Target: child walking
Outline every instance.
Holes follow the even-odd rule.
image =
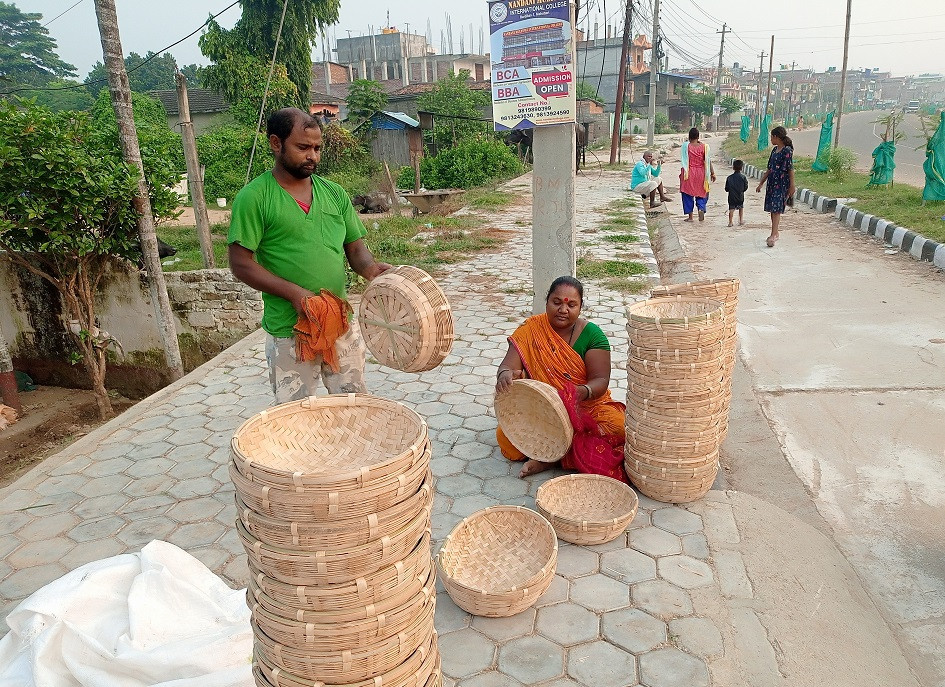
[[[728,194],[729,218],[728,226],[732,228],[733,224],[734,211],[738,209],[740,226],[744,224],[743,217],[744,195],[748,188],[748,182],[746,177],[742,174],[743,160],[735,160],[733,163],[733,173],[727,177],[725,185],[725,190]]]

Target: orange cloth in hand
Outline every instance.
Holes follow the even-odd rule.
[[[338,358],[335,346],[335,341],[349,330],[349,316],[353,311],[349,303],[326,290],[321,290],[320,295],[308,297],[303,304],[303,312],[299,317],[294,329],[296,341],[296,357],[299,362],[311,361],[320,356],[335,372],[339,371]]]

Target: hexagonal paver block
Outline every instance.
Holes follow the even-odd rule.
[[[186,550],[195,547],[205,546],[214,543],[226,532],[227,528],[215,520],[191,523],[180,526],[168,537],[168,541]]]
[[[432,536],[433,540],[438,541],[446,538],[453,529],[461,522],[462,518],[451,513],[446,513],[433,519],[432,530]]]
[[[201,415],[192,416],[175,419],[167,424],[166,426],[176,432],[178,431],[192,429],[202,427],[208,422],[208,417]],[[176,445],[181,445],[175,441],[170,441]]]
[[[707,619],[698,617],[677,618],[669,623],[669,628],[671,638],[677,646],[685,649],[690,653],[706,658],[722,655],[723,649],[723,640],[720,632],[714,623]]]
[[[61,513],[37,519],[16,531],[17,537],[24,542],[43,541],[60,535],[72,528],[80,522],[79,518],[70,513]]]
[[[42,540],[26,542],[7,557],[7,562],[15,568],[25,569],[55,563],[75,546],[74,542],[63,537],[50,537]]]
[[[201,426],[178,430],[166,437],[165,441],[175,446],[186,446],[205,442],[211,434],[211,431]],[[199,416],[204,422],[208,422],[205,417]]]
[[[443,672],[451,677],[458,678],[468,677],[492,667],[497,645],[480,634],[470,629],[463,629],[443,636],[438,641],[440,651],[443,661]]]
[[[691,589],[711,585],[714,578],[712,570],[705,562],[683,555],[663,557],[658,562],[658,572],[661,577],[675,585],[687,589]]]
[[[599,620],[597,615],[583,607],[573,603],[563,603],[542,608],[538,612],[536,631],[563,646],[567,646],[581,643],[597,638],[599,634]]]
[[[538,636],[530,636],[513,640],[501,646],[499,652],[498,667],[500,671],[528,685],[535,684],[561,676],[564,671],[564,657],[562,648],[545,638]]]
[[[573,578],[597,572],[599,565],[599,555],[578,546],[560,544],[558,553],[556,573],[564,577]]]
[[[497,428],[497,421],[495,417],[485,414],[482,414],[470,417],[467,415],[463,423],[463,426],[476,431],[493,430]],[[482,408],[479,404],[470,404],[469,407]]]
[[[679,535],[691,534],[699,532],[703,529],[702,517],[678,507],[660,508],[652,514],[652,519],[653,525],[662,529],[673,533]]]
[[[196,476],[200,474],[205,474],[206,469],[204,466],[204,472],[197,471],[200,467],[199,461],[208,457],[213,449],[209,445],[202,443],[197,443],[177,447],[168,452],[166,456],[168,459],[179,463],[176,467],[171,469],[170,474],[180,479],[184,479]]]
[[[171,444],[161,441],[141,446],[134,446],[127,456],[132,459],[138,465],[151,459],[160,458],[174,448]],[[125,472],[131,476],[135,476],[147,474],[157,474],[161,472],[165,472],[167,468],[154,470],[150,472],[140,472],[141,468],[137,468],[138,473],[132,473],[131,470],[136,468],[128,468]],[[161,465],[161,463],[156,464]]]
[[[630,654],[604,641],[597,641],[588,644],[572,648],[568,656],[568,674],[589,687],[629,687],[637,684],[636,673],[636,659]]]
[[[442,413],[440,414],[427,417],[427,421],[428,427],[434,430],[442,430],[461,427],[465,418],[452,414]]]
[[[129,497],[123,493],[111,494],[85,499],[72,509],[73,513],[83,519],[88,520],[95,519],[118,513],[123,506],[129,501]]]
[[[434,626],[440,636],[463,629],[468,628],[471,622],[471,615],[457,606],[447,594],[443,593],[438,593],[436,601],[436,606],[434,618]]]
[[[201,497],[180,502],[174,506],[168,511],[167,515],[177,521],[182,523],[193,522],[214,518],[219,511],[223,509],[223,504],[211,497]]]
[[[606,613],[602,616],[602,633],[605,638],[612,643],[631,653],[638,654],[652,649],[667,641],[666,623],[634,608],[629,608]]]
[[[538,608],[555,604],[568,600],[569,596],[570,582],[559,575],[555,575],[550,586],[536,601],[534,605]]]
[[[68,474],[59,476],[49,476],[34,488],[36,492],[43,495],[51,495],[69,492],[76,492],[88,482],[88,478],[83,475],[77,474]]]
[[[630,604],[630,590],[629,585],[602,574],[598,573],[575,579],[571,587],[571,600],[576,603],[596,612],[606,611],[624,607]]]
[[[123,543],[113,537],[80,543],[59,561],[68,570],[73,570],[87,563],[111,557],[125,552],[127,548]]]
[[[91,478],[100,477],[105,477],[118,474],[130,467],[133,462],[126,457],[117,457],[104,460],[94,459],[92,463],[83,471],[84,475]],[[129,449],[126,451],[130,453],[131,447],[123,447]]]
[[[528,490],[528,484],[518,477],[505,476],[484,480],[483,492],[488,495],[493,497],[501,502],[518,497],[525,496]]]
[[[681,616],[691,615],[693,611],[691,599],[686,591],[663,580],[652,580],[634,585],[631,589],[631,599],[635,606],[653,615],[666,619]]]
[[[709,675],[705,662],[675,648],[666,648],[644,654],[640,659],[640,671],[642,684],[648,687],[677,687],[682,684],[691,687],[709,687]]]
[[[95,478],[88,482],[77,490],[77,493],[90,498],[116,493],[122,491],[133,479],[125,474],[115,474],[110,476]]]
[[[533,608],[529,608],[511,617],[502,618],[474,617],[472,623],[472,627],[488,637],[500,643],[500,644],[514,638],[531,634],[535,624],[536,610]]]
[[[465,460],[435,452],[431,461],[431,467],[434,475],[438,477],[453,475],[463,472],[467,464]]]
[[[131,522],[117,534],[117,539],[123,542],[131,549],[137,549],[155,539],[165,539],[176,527],[176,523],[163,517],[153,517]]]
[[[513,463],[503,458],[497,458],[487,457],[482,459],[470,460],[466,472],[486,480],[490,478],[508,476],[513,468]],[[480,444],[476,444],[485,448],[489,448],[491,454],[491,448]],[[463,444],[464,447],[470,444]]]
[[[123,490],[124,494],[137,498],[159,494],[167,492],[175,483],[174,479],[162,474],[155,474],[132,480]]]
[[[656,563],[652,558],[632,549],[625,549],[601,554],[601,571],[605,574],[623,582],[631,584],[656,578]]]
[[[506,675],[494,671],[490,671],[466,679],[459,682],[457,687],[522,687],[522,683],[515,680]]]
[[[684,553],[697,559],[708,560],[709,556],[709,549],[707,540],[704,534],[698,533],[681,536]]]
[[[564,677],[547,683],[543,683],[541,687],[580,687],[579,683],[572,679],[567,677]]]
[[[667,531],[651,526],[632,530],[629,534],[629,543],[631,547],[652,557],[672,555],[681,553],[682,545],[679,537]]]
[[[145,446],[153,443],[162,441],[174,431],[164,427],[159,427],[138,433],[129,440],[129,443],[139,446]],[[199,414],[199,410],[194,412],[189,415]],[[188,416],[188,413],[183,414]]]
[[[200,496],[205,496],[213,493],[222,485],[218,481],[210,477],[203,476],[178,482],[168,489],[168,493],[178,499],[185,499]]]
[[[67,534],[69,538],[77,542],[85,542],[102,539],[113,536],[126,524],[125,520],[117,516],[112,516],[84,522],[71,529]]]
[[[480,510],[496,504],[496,499],[482,494],[476,494],[458,498],[454,500],[450,508],[450,512],[462,518],[464,518]]]
[[[483,480],[471,475],[463,474],[443,478],[436,480],[436,491],[454,498],[482,492],[483,486]]]
[[[12,600],[18,600],[24,598],[43,586],[57,579],[68,571],[59,563],[51,563],[43,565],[17,570],[0,582],[0,597],[5,597]]]

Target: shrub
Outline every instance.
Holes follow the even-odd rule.
[[[478,140],[468,140],[453,148],[444,149],[437,156],[424,158],[421,163],[421,181],[426,188],[468,188],[485,184],[494,180],[513,176],[522,172],[522,164],[511,149],[494,138],[485,138]],[[402,171],[401,178],[405,177]]]
[[[662,113],[656,113],[655,118],[655,134],[664,134],[673,133],[674,129],[670,125],[668,116]]]
[[[205,166],[205,185],[204,190],[207,200],[222,197],[232,200],[244,185],[246,180],[246,169],[252,148],[253,140],[253,129],[238,123],[229,123],[213,129],[197,137],[197,147],[201,163]],[[254,178],[271,167],[273,162],[268,143],[264,134],[259,134],[250,179]]]
[[[369,175],[377,170],[377,164],[366,150],[363,143],[350,132],[334,122],[323,129],[323,144],[321,158],[318,169],[318,173],[323,176],[329,176],[336,173]]]
[[[835,147],[830,150],[828,166],[829,166],[829,174],[834,180],[842,182],[846,179],[853,170],[857,162],[857,157],[855,151],[849,148],[843,147]]]

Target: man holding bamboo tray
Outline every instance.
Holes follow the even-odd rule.
[[[315,175],[321,154],[322,138],[320,121],[297,108],[285,108],[272,113],[267,122],[267,135],[275,160],[273,169],[260,175],[241,190],[234,201],[228,237],[228,252],[231,271],[237,279],[262,292],[264,307],[262,326],[266,333],[266,355],[276,404],[314,396],[319,376],[330,393],[364,392],[365,349],[357,327],[349,324],[351,310],[346,300],[345,260],[354,271],[369,281],[392,267],[374,259],[364,240],[366,232],[343,187]]]

